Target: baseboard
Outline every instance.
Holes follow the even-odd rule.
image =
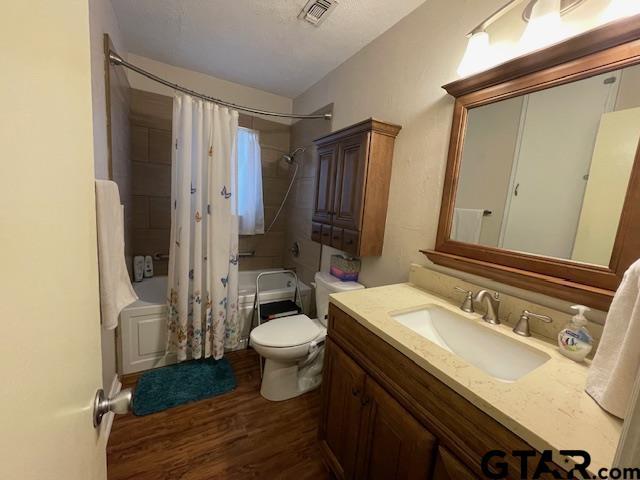
[[[109,438],[111,430],[115,415],[113,412],[109,412],[102,418],[105,423],[104,431],[105,439],[105,444],[108,443]],[[122,385],[117,374],[115,374],[112,381],[111,386],[107,394],[109,399],[118,394],[121,391]]]

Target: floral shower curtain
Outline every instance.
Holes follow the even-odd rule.
[[[173,105],[173,136],[171,208],[171,232],[168,280],[168,351],[176,353],[178,361],[211,357],[222,358],[225,346],[233,349],[238,343],[238,227],[237,204],[237,144],[238,112],[182,94],[176,94]]]

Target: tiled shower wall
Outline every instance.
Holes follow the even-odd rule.
[[[170,226],[171,134],[172,98],[163,95],[132,89],[131,122],[133,185],[133,255],[152,255],[156,253],[167,254],[169,250]],[[239,125],[259,131],[263,172],[263,190],[265,210],[265,225],[270,224],[288,187],[289,167],[281,160],[282,155],[290,151],[290,126],[254,117],[240,114]],[[240,252],[255,251],[255,256],[240,258],[240,269],[244,270],[282,266],[287,217],[284,211],[270,233],[262,235],[240,237]],[[154,260],[155,274],[163,275],[167,274],[167,261]]]
[[[304,152],[297,155],[296,158],[300,165],[297,177],[289,199],[286,205],[287,226],[284,253],[284,265],[288,268],[295,268],[299,277],[305,283],[309,285],[318,270],[321,252],[321,247],[318,243],[311,241],[311,223],[315,190],[315,182],[317,163],[316,147],[312,141],[331,132],[331,121],[321,120],[302,120],[295,123],[291,129],[291,147],[292,151],[299,147],[305,148]],[[299,257],[294,257],[290,249],[294,242],[298,242],[300,249]],[[334,108],[331,104],[313,113],[331,113]]]
[[[289,167],[282,159],[283,154],[289,154],[290,148],[291,126],[247,115],[240,115],[239,125],[244,127],[259,131],[262,166],[263,194],[265,221],[265,231],[271,223],[286,192],[289,180]],[[264,235],[240,236],[239,248],[240,252],[256,252],[254,257],[240,257],[240,270],[249,270],[283,266],[283,252],[285,245],[287,218],[284,208],[272,230]]]
[[[133,176],[133,212],[134,216],[133,241],[133,250],[135,255],[168,254],[170,233],[171,158],[171,136],[172,98],[156,94],[133,89],[130,119],[131,131],[131,152]],[[154,260],[154,274],[159,275],[167,275],[168,260]]]

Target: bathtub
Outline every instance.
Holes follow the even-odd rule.
[[[139,299],[126,307],[121,311],[118,332],[118,370],[120,374],[128,374],[175,363],[175,355],[165,354],[166,338],[167,309],[165,301],[167,286],[167,276],[156,276],[133,285]],[[239,272],[239,312],[241,339],[237,349],[247,348],[256,289],[255,281],[259,273],[266,271],[274,271],[279,269],[260,270]],[[261,278],[260,295],[262,303],[292,298],[295,287],[292,276],[284,275],[271,275]],[[300,289],[303,307],[306,314],[311,311],[311,288],[300,281]]]

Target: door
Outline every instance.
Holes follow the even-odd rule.
[[[503,224],[501,248],[567,259],[571,256],[597,132],[603,113],[612,109],[618,84],[615,73],[608,73],[528,95],[524,103],[518,150],[512,175],[512,182]],[[545,235],[541,232],[554,232]]]
[[[358,479],[383,480],[393,479],[400,480],[429,479],[432,470],[436,446],[436,438],[381,387],[372,378],[367,378],[364,396],[362,398],[362,403],[365,408],[362,417],[358,458]]]
[[[335,188],[333,225],[353,230],[360,230],[361,211],[363,203],[364,190],[363,185],[365,174],[368,146],[368,134],[364,133],[352,136],[340,142],[336,167],[336,183]]]
[[[321,223],[330,224],[332,219],[333,211],[333,204],[335,184],[335,167],[338,150],[338,144],[330,144],[318,148],[318,162],[316,178],[317,180],[314,204],[313,221]]]
[[[478,477],[472,473],[465,465],[446,449],[440,446],[437,453],[434,471],[432,476],[433,480],[474,480]]]
[[[365,378],[365,372],[349,357],[329,339],[327,339],[323,386],[323,407],[320,428],[320,439],[322,447],[329,453],[334,468],[342,478],[350,479],[354,477],[357,448],[362,407],[361,402],[364,390]]]
[[[3,333],[0,337],[0,426],[0,478],[10,480],[102,480],[106,478],[105,436],[92,426],[92,403],[97,389],[101,387],[101,354],[94,188],[94,166],[88,2],[13,2],[3,13],[3,26],[0,30],[0,44],[10,46],[0,83],[5,94],[0,112],[0,141],[4,157],[0,164],[0,266],[0,317]]]
[[[605,266],[609,264],[629,184],[632,168],[637,154],[640,130],[640,107],[603,114],[590,167],[589,175],[572,254],[572,260]]]

